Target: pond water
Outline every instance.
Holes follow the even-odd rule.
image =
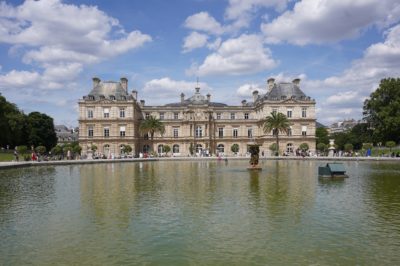
[[[317,168],[324,162],[312,161],[262,161],[263,172],[251,172],[247,170],[248,160],[230,160],[229,162],[219,161],[168,161],[37,167],[0,170],[0,264],[5,265],[118,265],[122,264],[139,265],[350,265],[400,265],[400,164],[387,162],[343,162],[351,178],[335,181],[317,179]]]

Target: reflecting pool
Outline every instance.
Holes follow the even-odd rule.
[[[0,265],[118,265],[122,264],[139,265],[361,265],[400,265],[400,164],[396,162],[343,162],[350,177],[344,180],[322,180],[317,178],[317,168],[324,162],[314,161],[262,161],[263,172],[251,172],[247,170],[248,160],[212,161],[167,161],[36,167],[0,170]]]

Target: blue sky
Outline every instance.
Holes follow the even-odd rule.
[[[244,99],[250,100],[254,89],[265,92],[267,78],[273,77],[278,81],[289,82],[295,78],[300,78],[302,90],[317,101],[317,120],[328,125],[339,120],[349,118],[361,119],[363,101],[377,88],[382,77],[400,77],[400,3],[396,0],[343,0],[339,1],[323,0],[218,0],[76,1],[45,0],[41,1],[2,1],[0,5],[0,93],[27,113],[33,111],[45,112],[53,117],[56,124],[78,125],[77,100],[90,92],[92,85],[92,77],[96,76],[103,80],[118,80],[123,76],[128,78],[129,89],[138,91],[139,99],[145,99],[147,105],[158,105],[179,101],[180,93],[192,95],[198,77],[202,93],[211,93],[213,101],[237,105]]]

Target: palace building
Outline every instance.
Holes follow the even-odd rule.
[[[245,155],[250,144],[260,144],[260,151],[270,155],[269,147],[277,141],[272,132],[263,133],[263,120],[273,112],[280,112],[286,115],[290,122],[290,129],[286,135],[279,133],[280,152],[291,155],[297,150],[302,143],[307,143],[311,151],[315,151],[315,127],[316,123],[315,106],[315,100],[304,94],[300,87],[300,79],[296,79],[289,83],[283,82],[277,84],[273,78],[268,79],[266,86],[267,92],[263,95],[254,90],[252,102],[242,101],[240,105],[228,105],[224,103],[213,102],[210,94],[202,95],[199,87],[195,88],[193,96],[187,97],[182,93],[176,102],[158,106],[146,106],[144,100],[139,101],[137,91],[128,92],[128,82],[127,78],[121,78],[119,82],[109,81],[102,81],[98,78],[93,78],[93,89],[79,101],[79,141],[82,148],[82,154],[90,156],[94,152],[90,149],[96,145],[98,153],[108,156],[120,156],[123,145],[131,145],[134,155],[149,152],[151,148],[160,155],[165,155],[164,148],[166,144],[172,149],[168,155],[189,157],[192,153],[201,156],[224,154],[230,156],[235,154]],[[139,124],[150,115],[164,122],[165,134],[156,133],[152,143],[148,136],[139,132]],[[234,144],[240,148],[234,154],[231,149]]]

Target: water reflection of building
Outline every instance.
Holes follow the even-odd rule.
[[[113,153],[119,155],[123,144],[131,145],[134,153],[147,152],[150,148],[151,143],[147,136],[139,135],[138,128],[140,121],[150,116],[156,117],[164,123],[166,131],[163,135],[156,134],[154,141],[155,150],[162,154],[164,145],[169,145],[174,156],[186,156],[190,154],[191,146],[199,154],[214,154],[218,152],[232,155],[231,146],[236,143],[239,147],[239,154],[246,154],[249,145],[255,142],[261,145],[261,151],[269,152],[269,146],[276,141],[272,132],[265,134],[262,129],[262,120],[273,112],[280,112],[286,115],[290,122],[289,134],[280,136],[280,150],[292,153],[302,143],[307,143],[311,150],[315,150],[315,101],[305,94],[300,88],[300,79],[296,79],[289,83],[276,83],[273,78],[268,79],[266,86],[267,93],[263,94],[253,91],[253,102],[242,101],[241,105],[230,105],[212,101],[210,94],[202,95],[198,86],[192,96],[186,97],[182,92],[179,102],[167,104],[160,106],[146,106],[144,100],[138,101],[137,91],[128,92],[128,81],[125,77],[118,82],[107,81],[103,82],[94,77],[92,90],[79,101],[79,117],[80,133],[79,140],[83,149],[83,154],[88,153],[92,145],[96,145],[99,152],[106,154]]]

